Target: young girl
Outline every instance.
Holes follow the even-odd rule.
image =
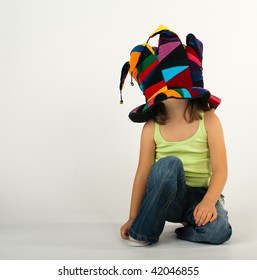
[[[184,226],[176,229],[177,237],[188,241],[221,244],[230,238],[232,230],[228,220],[227,212],[223,206],[224,202],[222,193],[227,177],[227,164],[225,143],[221,124],[214,111],[221,101],[203,88],[202,69],[202,43],[192,34],[187,35],[187,46],[183,46],[177,35],[166,27],[160,26],[150,37],[160,34],[159,48],[152,48],[148,43],[138,46],[132,50],[130,62],[122,69],[121,90],[128,70],[134,79],[136,79],[146,98],[146,103],[133,110],[129,116],[133,122],[146,122],[142,130],[139,163],[134,181],[129,219],[120,229],[121,237],[129,240],[131,246],[144,246],[158,242],[166,221],[183,224]]]

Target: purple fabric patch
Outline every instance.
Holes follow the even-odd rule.
[[[181,43],[177,41],[178,42],[172,42],[164,44],[159,47],[159,52],[158,56],[160,62],[161,61],[175,49],[181,44]]]

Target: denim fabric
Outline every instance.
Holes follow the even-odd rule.
[[[187,222],[187,226],[176,229],[176,233],[178,238],[189,241],[216,244],[220,244],[228,240],[232,234],[232,230],[228,220],[227,212],[223,207],[219,200],[216,205],[218,216],[214,222],[208,223],[204,226],[197,226],[194,221],[193,212],[197,204],[201,201],[207,190],[207,187],[201,187],[199,188],[186,186],[183,166],[181,160],[173,156],[169,156],[161,159],[153,165],[149,179],[146,191],[143,198],[139,212],[128,232],[131,237],[137,240],[142,240],[151,243],[157,243],[163,230],[166,221],[177,223]]]

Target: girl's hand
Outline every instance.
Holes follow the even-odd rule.
[[[127,240],[129,238],[128,231],[131,226],[133,222],[132,218],[131,220],[130,218],[120,229],[120,234],[122,238],[123,239]]]
[[[215,207],[215,203],[212,202],[207,200],[202,200],[196,207],[193,213],[196,225],[200,226],[204,226],[205,225],[209,222],[213,222],[217,217],[217,211]]]

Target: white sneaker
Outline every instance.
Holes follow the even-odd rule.
[[[135,239],[131,237],[129,237],[129,245],[135,247],[141,247],[145,246],[150,245],[150,243],[146,241],[140,241]]]

